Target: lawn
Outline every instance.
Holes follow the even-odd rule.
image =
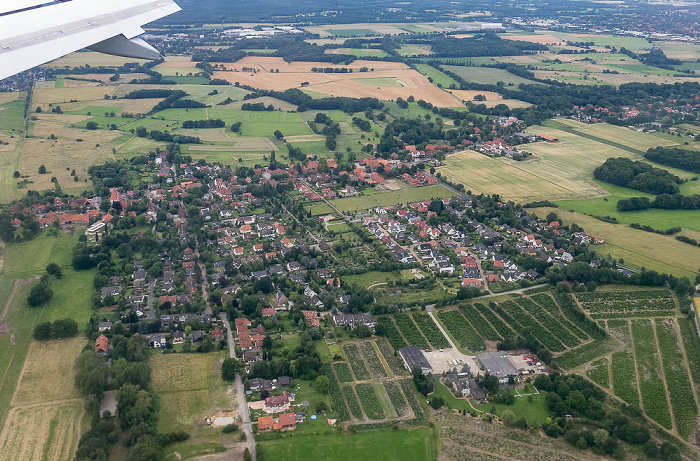
[[[397,271],[391,272],[370,271],[362,274],[343,276],[342,279],[343,284],[349,285],[356,284],[363,287],[367,287],[374,284],[390,281],[400,280],[404,278],[401,273]]]
[[[364,210],[381,206],[387,206],[404,203],[448,197],[453,195],[449,190],[440,185],[435,185],[431,186],[416,187],[395,191],[388,191],[379,193],[355,196],[335,200],[333,203],[341,212],[351,212]]]
[[[496,404],[488,403],[481,405],[474,405],[475,408],[484,412],[488,413],[495,407],[497,416],[500,416],[504,410],[509,409],[515,414],[516,419],[525,418],[532,426],[537,426],[543,423],[549,415],[545,399],[546,394],[542,392],[537,395],[533,395],[532,402],[528,402],[527,397],[515,397],[515,401],[512,405]],[[451,409],[466,410],[469,412],[475,412],[466,399],[455,397],[449,389],[439,382],[439,377],[435,376],[435,392],[430,397],[442,397],[447,407]],[[529,386],[526,390],[519,391],[522,393],[530,393],[533,389]]]
[[[437,454],[436,440],[430,428],[423,427],[411,430],[379,431],[364,431],[354,434],[326,434],[309,436],[305,435],[297,435],[293,432],[284,435],[277,439],[261,442],[258,449],[258,455],[270,460],[283,461],[322,460],[351,461],[376,459],[379,455],[377,450],[381,447],[381,460],[386,461],[423,461],[434,460]]]

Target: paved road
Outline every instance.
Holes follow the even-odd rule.
[[[155,320],[155,310],[153,309],[154,293],[154,289],[156,282],[156,278],[151,278],[149,285],[149,289],[147,307],[147,319],[153,321],[151,320]]]
[[[241,375],[237,373],[235,380],[235,387],[238,400],[239,412],[242,422],[241,428],[246,435],[246,439],[245,444],[251,455],[251,460],[256,461],[256,449],[254,435],[250,418],[244,387],[242,381]]]

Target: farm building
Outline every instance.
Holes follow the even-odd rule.
[[[480,367],[491,375],[497,377],[500,384],[507,384],[510,377],[518,377],[518,372],[506,355],[500,352],[486,352],[477,355],[476,358]]]
[[[420,349],[415,346],[405,346],[398,351],[407,369],[411,370],[416,367],[421,367],[423,374],[427,374],[432,373],[432,367]]]

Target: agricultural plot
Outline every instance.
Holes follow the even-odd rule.
[[[381,353],[391,372],[395,375],[400,376],[406,373],[406,371],[401,360],[396,357],[389,344],[387,340],[383,338],[376,338],[375,342]]]
[[[350,415],[348,411],[348,408],[345,403],[341,389],[331,369],[331,365],[327,363],[323,363],[320,369],[320,373],[328,377],[330,382],[329,389],[329,395],[330,397],[332,410],[334,410],[338,419],[342,421],[350,420]]]
[[[570,295],[553,292],[552,294],[556,302],[560,307],[562,312],[567,319],[578,328],[593,338],[601,337],[601,333],[594,323],[588,319],[582,311],[576,305]]]
[[[429,348],[428,343],[418,329],[416,325],[407,314],[403,313],[394,315],[394,320],[401,332],[408,342],[410,344],[423,349]]]
[[[678,339],[678,332],[674,321],[669,319],[655,319],[655,325],[658,342],[663,362],[666,384],[673,411],[673,416],[677,430],[681,436],[686,437],[692,433],[696,425],[698,410],[690,380]]]
[[[574,320],[569,318],[573,312],[573,311],[561,309],[549,294],[545,293],[541,293],[530,296],[531,300],[541,306],[568,328],[570,331],[583,340],[587,340],[589,336]],[[573,303],[568,306],[573,308]],[[568,311],[569,316],[565,315]]]
[[[342,383],[346,383],[353,382],[354,380],[349,367],[347,363],[343,362],[337,362],[332,365],[338,379]]]
[[[390,343],[394,350],[398,350],[402,348],[407,345],[393,322],[390,317],[379,317],[376,322],[377,326],[384,329],[386,337]],[[385,356],[386,356],[386,352],[382,351]]]
[[[612,336],[624,344],[624,350],[619,351],[612,354],[612,362],[613,384],[614,393],[623,400],[633,405],[639,405],[640,401],[634,357],[632,347],[633,347],[631,333],[628,320],[622,319],[614,319],[607,322],[609,331]]]
[[[393,407],[399,417],[405,416],[409,414],[408,406],[407,402],[399,385],[394,381],[384,383],[384,387],[390,400]]]
[[[501,339],[501,335],[498,334],[485,318],[481,316],[475,305],[463,305],[458,307],[460,311],[468,321],[474,328],[484,339],[492,341],[497,341]],[[486,308],[482,304],[480,308]]]
[[[548,348],[551,352],[561,352],[566,349],[565,345],[555,336],[533,317],[512,300],[501,304],[501,308],[513,318],[518,319],[518,323],[522,326],[524,330],[528,331]]]
[[[463,348],[471,352],[483,351],[486,347],[482,338],[458,311],[452,310],[450,311],[442,311],[437,314],[438,318],[449,333],[459,344]]]
[[[606,341],[596,340],[565,352],[556,359],[556,361],[561,367],[569,370],[580,366],[594,359],[610,352],[612,346]]]
[[[403,392],[406,397],[410,407],[414,414],[417,419],[422,420],[425,415],[421,404],[417,397],[411,380],[405,379],[399,381],[400,385]]]
[[[342,387],[342,392],[344,396],[351,414],[353,418],[358,419],[363,419],[362,410],[358,402],[357,397],[353,388],[350,384]]]
[[[522,298],[517,300],[517,302],[520,306],[534,317],[566,346],[570,348],[577,346],[581,343],[580,339],[571,333],[557,318],[552,316],[540,306],[527,298]]]
[[[691,374],[694,382],[700,382],[700,338],[699,338],[693,321],[686,318],[679,318],[678,321],[682,339],[688,361]]]
[[[386,378],[388,375],[374,347],[372,342],[361,342],[357,344],[373,378]]]
[[[443,68],[457,74],[468,82],[470,82],[493,85],[498,82],[502,82],[507,86],[516,86],[520,84],[532,84],[536,82],[517,76],[504,69],[489,68],[445,65]]]
[[[430,315],[421,312],[412,314],[412,318],[424,335],[434,348],[440,349],[450,347],[449,343],[430,316]]]
[[[63,461],[67,459],[72,459],[77,448],[81,433],[81,421],[84,411],[84,403],[79,399],[62,402],[13,408],[9,413],[4,428],[0,434],[0,459],[22,461]]]
[[[355,380],[361,381],[370,379],[370,375],[368,370],[358,348],[356,344],[346,344],[343,348],[344,351],[352,368]]]
[[[504,338],[512,336],[514,332],[510,327],[487,306],[479,303],[475,303],[474,306],[490,324],[496,331],[500,337]]]
[[[603,387],[608,388],[610,384],[609,361],[607,358],[602,358],[593,362],[587,367],[586,372],[586,376],[593,381]]]
[[[356,384],[355,389],[365,412],[368,418],[373,420],[382,419],[386,416],[373,385],[364,383],[366,384]]]
[[[594,319],[605,318],[663,316],[673,315],[675,304],[673,296],[668,290],[642,290],[640,291],[579,293],[576,297],[581,305]]]
[[[659,424],[668,429],[672,429],[673,425],[667,399],[667,392],[664,386],[664,381],[660,372],[659,355],[657,349],[657,344],[651,320],[632,320],[632,331],[643,406],[646,413]]]

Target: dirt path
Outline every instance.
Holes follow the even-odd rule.
[[[435,317],[434,314],[433,310],[429,310],[428,314],[441,332],[445,337],[448,341],[451,347],[456,350],[459,350],[455,344],[454,343],[451,337],[447,333],[443,327],[438,321]]]
[[[3,273],[4,267],[4,253],[5,245],[4,241],[0,240],[0,274]]]

